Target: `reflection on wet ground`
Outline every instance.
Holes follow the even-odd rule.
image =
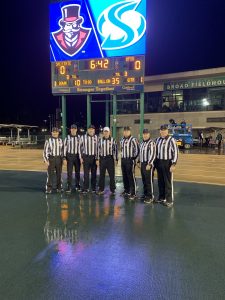
[[[46,196],[40,189],[44,183],[43,174],[30,172],[7,172],[0,172],[0,230],[2,254],[0,261],[1,268],[0,277],[0,293],[2,299],[151,299],[224,299],[225,265],[224,247],[225,243],[225,206],[224,187],[175,182],[175,206],[171,209],[159,205],[146,205],[140,202],[130,202],[119,195],[122,190],[121,178],[117,180],[117,194],[111,197],[108,190],[103,197],[92,194],[84,195],[74,193],[69,196],[57,194]]]

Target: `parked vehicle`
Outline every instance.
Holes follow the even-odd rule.
[[[192,124],[168,124],[169,131],[170,135],[174,137],[176,139],[178,147],[181,147],[186,149],[190,149],[193,145],[192,126]]]

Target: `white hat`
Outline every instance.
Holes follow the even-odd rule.
[[[110,129],[109,127],[108,127],[104,127],[103,131],[108,131],[109,133]]]

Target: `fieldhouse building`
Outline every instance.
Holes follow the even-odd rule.
[[[158,134],[158,130],[161,124],[169,123],[169,119],[173,119],[178,123],[184,120],[192,125],[196,135],[198,130],[202,130],[206,132],[209,128],[214,130],[214,135],[221,129],[225,128],[225,67],[217,68],[168,74],[149,76],[145,77],[145,107],[144,127],[151,129],[153,137]],[[139,136],[140,116],[140,106],[139,95],[134,94],[132,95],[118,95],[117,108],[117,115],[115,120],[111,114],[111,126],[115,121],[117,128],[117,137],[121,137],[122,133],[123,127],[128,125],[132,127],[133,134]]]

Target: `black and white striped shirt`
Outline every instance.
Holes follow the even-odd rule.
[[[139,159],[141,163],[148,163],[149,165],[153,165],[154,159],[155,161],[156,153],[156,146],[154,141],[150,139],[149,139],[145,141],[143,140],[140,145],[140,150]]]
[[[177,163],[178,157],[178,148],[176,142],[176,141],[173,137],[169,136],[165,138],[160,137],[156,139],[156,149],[157,153],[156,155],[157,159],[166,160],[171,160],[172,163],[175,164]]]
[[[80,139],[80,149],[79,154],[81,159],[83,156],[84,155],[92,155],[98,158],[98,139],[97,135],[91,136],[87,134],[83,135],[82,135]]]
[[[123,137],[121,140],[120,144],[121,146],[121,150],[122,158],[129,158],[136,159],[138,157],[139,153],[139,145],[137,139],[132,136],[131,136],[127,138]]]
[[[61,138],[56,138],[50,137],[49,139],[45,141],[44,149],[43,154],[44,161],[46,162],[48,161],[50,156],[56,157],[57,156],[62,156],[63,158],[63,142]]]
[[[72,136],[74,135],[69,135],[65,138],[64,143],[64,156],[65,158],[68,153],[71,154],[79,154],[80,142],[80,136],[78,135]]]
[[[111,137],[110,137],[107,139],[103,137],[99,139],[98,148],[99,151],[98,152],[100,157],[102,157],[109,156],[109,155],[113,156],[115,160],[118,160],[118,146],[116,141]]]

